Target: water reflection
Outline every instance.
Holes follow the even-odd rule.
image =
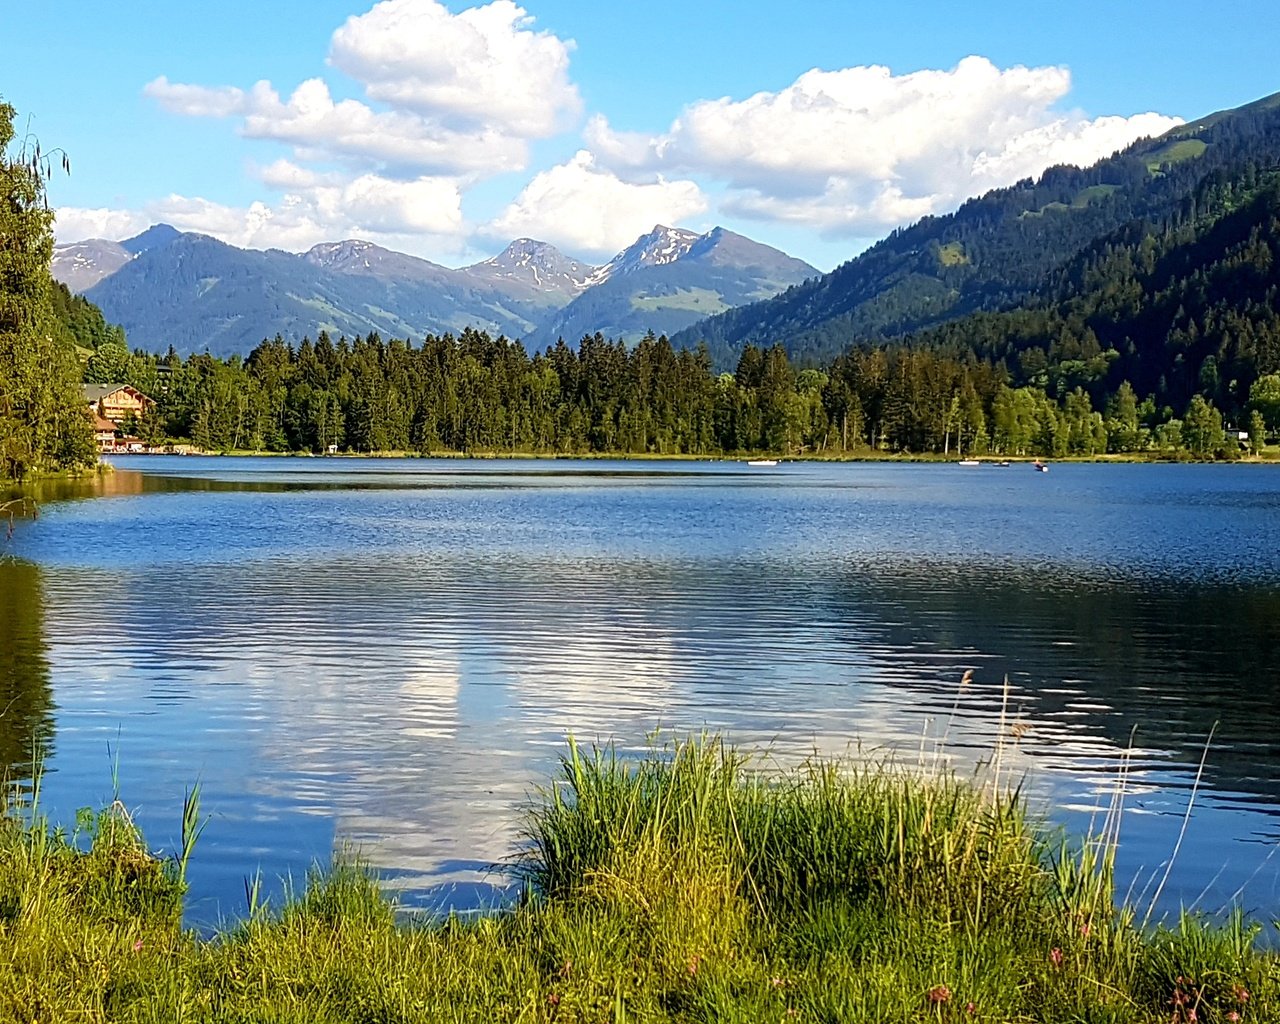
[[[339,477],[275,460],[253,481],[186,479],[168,461],[164,476],[118,471],[114,502],[51,502],[39,524],[23,524],[15,544],[43,566],[45,677],[57,689],[59,750],[45,794],[70,809],[106,791],[112,743],[120,752],[121,787],[158,843],[174,841],[183,786],[200,776],[214,817],[192,871],[203,918],[235,911],[245,873],[296,874],[351,842],[421,900],[479,901],[500,881],[488,869],[518,843],[519,807],[550,774],[567,732],[638,748],[652,730],[720,729],[782,761],[818,752],[898,755],[967,767],[992,755],[1002,712],[1020,732],[1001,757],[1060,821],[1083,828],[1130,768],[1124,871],[1136,879],[1157,870],[1172,849],[1206,734],[1218,722],[1194,821],[1166,898],[1218,908],[1243,887],[1252,907],[1275,902],[1280,866],[1269,859],[1277,844],[1276,652],[1280,650],[1280,544],[1271,476],[1153,475],[1112,466],[1055,492],[999,482],[975,501],[971,474],[948,491],[946,467],[808,468],[772,479],[722,466],[636,473],[589,467],[344,466]],[[15,589],[2,588],[0,606],[17,606]],[[1182,529],[1197,509],[1203,529]]]
[[[116,496],[134,496],[164,488],[164,484],[156,479],[135,471],[118,472],[105,470],[80,476],[47,478],[31,480],[9,492],[9,497],[25,497],[39,508],[53,503]]]
[[[1255,793],[1269,814],[1280,802],[1280,740],[1280,680],[1275,671],[1280,634],[1280,590],[1255,584],[1233,585],[1112,580],[1075,574],[1065,580],[1052,570],[1022,571],[973,565],[943,572],[921,565],[903,568],[890,580],[861,572],[844,579],[838,600],[848,607],[878,606],[887,620],[901,623],[886,630],[885,646],[897,650],[969,645],[980,653],[983,673],[1012,680],[1015,702],[1028,702],[1036,717],[1028,722],[1031,737],[1060,723],[1096,731],[1122,747],[1134,736],[1140,745],[1161,748],[1172,758],[1196,762],[1212,730],[1214,739],[1206,767],[1206,780],[1223,788]]]
[[[30,783],[36,757],[53,753],[53,729],[52,703],[44,626],[44,605],[41,570],[35,565],[0,556],[0,650],[0,775],[11,782]]]

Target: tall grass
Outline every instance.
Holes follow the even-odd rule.
[[[630,763],[606,748],[584,756],[574,743],[562,764],[562,782],[530,813],[529,850],[519,864],[521,875],[541,894],[568,897],[593,885],[618,862],[653,861],[652,869],[663,875],[692,860],[742,897],[759,920],[777,923],[834,899],[851,905],[871,902],[896,912],[931,913],[981,926],[1029,896],[1041,873],[1033,854],[1034,842],[1016,792],[990,801],[976,788],[943,774],[924,778],[886,765],[846,765],[813,759],[790,773],[769,776],[752,770],[746,758],[717,738],[678,743],[671,750]]]
[[[513,865],[525,892],[515,905],[484,917],[411,924],[401,921],[371,875],[347,864],[317,875],[278,908],[263,908],[249,884],[250,914],[212,939],[200,940],[180,928],[183,870],[192,843],[173,861],[155,860],[118,803],[66,835],[21,806],[0,818],[0,1020],[365,1022],[506,1021],[1061,1022],[1280,1021],[1280,963],[1257,945],[1257,928],[1238,915],[1222,924],[1189,917],[1170,928],[1146,930],[1114,902],[1110,835],[1071,844],[1046,836],[1026,815],[1018,794],[955,779],[816,759],[787,771],[766,771],[720,739],[703,736],[635,757],[570,744],[555,782],[527,814],[525,843]],[[199,834],[198,805],[188,797],[183,836]]]

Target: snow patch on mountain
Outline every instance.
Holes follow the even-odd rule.
[[[633,272],[644,267],[657,266],[672,263],[684,257],[703,236],[687,230],[657,225],[653,230],[616,255],[610,262],[597,269],[588,281],[588,285],[597,285],[613,277]]]
[[[348,269],[354,265],[370,268],[382,260],[376,259],[378,252],[387,252],[371,242],[355,239],[349,239],[336,242],[316,244],[304,254],[304,259],[311,264],[332,269]]]
[[[529,238],[519,238],[510,243],[501,254],[466,268],[465,272],[474,278],[490,280],[501,279],[522,284],[538,291],[571,297],[581,293],[587,286],[597,268],[566,256],[549,243]]]
[[[117,242],[101,239],[90,239],[56,246],[50,268],[53,277],[67,286],[72,292],[81,293],[105,278],[113,274],[135,256]]]

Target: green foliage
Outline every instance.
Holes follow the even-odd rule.
[[[1257,378],[1250,388],[1248,406],[1251,411],[1260,414],[1268,430],[1273,431],[1280,430],[1280,373],[1269,373]]]
[[[1212,405],[1198,394],[1191,398],[1183,423],[1182,432],[1183,442],[1189,451],[1200,456],[1207,455],[1223,444],[1223,431],[1221,415]]]
[[[1266,443],[1266,425],[1262,413],[1255,408],[1250,414],[1249,427],[1249,442],[1251,454],[1257,455],[1261,453]]]
[[[1107,437],[1108,452],[1128,452],[1136,450],[1142,445],[1137,396],[1128,380],[1122,382],[1108,402],[1105,425]]]
[[[153,858],[119,803],[100,815],[84,811],[72,836],[50,831],[28,805],[0,818],[0,1020],[365,1022],[824,1021],[876,1024],[886,1021],[1154,1022],[1272,1020],[1280,1009],[1280,959],[1256,946],[1257,929],[1238,915],[1218,925],[1195,917],[1144,935],[1113,901],[1111,832],[1072,850],[1047,841],[994,778],[965,783],[927,770],[819,761],[769,773],[715,738],[701,738],[626,758],[609,749],[584,752],[571,742],[559,778],[529,813],[527,842],[517,863],[529,889],[515,905],[480,916],[416,922],[399,915],[372,875],[350,862],[318,873],[274,912],[254,903],[247,918],[206,939],[180,929],[178,863]]]
[[[1065,457],[1186,446],[1203,458],[1222,448],[1221,427],[1197,404],[1190,434],[1159,422],[1152,397],[1141,403],[1128,380],[1110,394],[1099,384],[1109,367],[1107,355],[1050,365],[1047,353],[1067,350],[1063,341],[1020,351],[1016,376],[1003,363],[949,355],[944,347],[853,349],[824,369],[795,369],[782,346],[744,349],[734,374],[713,375],[705,352],[676,352],[665,338],[646,337],[634,348],[593,335],[573,349],[563,343],[530,357],[519,343],[468,330],[460,336],[427,337],[420,346],[377,337],[304,342],[296,350],[278,338],[257,347],[248,359],[128,357],[134,369],[124,377],[160,399],[158,411],[143,427],[214,450],[314,450],[504,453],[625,453],[714,456],[766,450],[791,455],[884,452]],[[1071,375],[1069,366],[1088,367],[1096,360],[1103,369]],[[1016,387],[1018,376],[1037,382]]]
[[[941,265],[945,267],[959,266],[966,265],[969,261],[960,242],[951,242],[939,247],[938,252],[938,259]]]
[[[97,459],[89,422],[79,391],[79,369],[73,346],[67,339],[55,314],[49,265],[52,254],[52,215],[44,201],[44,185],[50,166],[38,146],[24,141],[13,151],[15,110],[0,102],[0,478],[21,478],[28,473],[90,465]]]
[[[83,352],[94,352],[105,346],[112,345],[123,349],[125,345],[123,330],[118,326],[108,324],[97,306],[81,296],[73,295],[63,283],[54,280],[51,296],[55,315],[65,328],[75,346]],[[102,379],[101,383],[111,382]]]

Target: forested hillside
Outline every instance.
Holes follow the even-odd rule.
[[[910,337],[909,345],[999,365],[1018,383],[1036,385],[1058,396],[1081,386],[1098,402],[1105,402],[1126,381],[1160,407],[1181,411],[1196,394],[1215,404],[1238,422],[1244,417],[1256,379],[1280,371],[1280,174],[1250,169],[1238,179],[1212,173],[1193,196],[1198,218],[1178,218],[1155,224],[1139,220],[1090,245],[1052,277],[1043,299],[1003,313],[974,315]]]
[[[1027,180],[971,200],[950,216],[927,218],[892,235],[826,276],[791,288],[775,298],[720,314],[674,336],[676,346],[706,342],[717,365],[731,366],[743,344],[784,344],[793,358],[811,365],[823,364],[850,346],[891,339],[974,312],[1000,310],[1038,296],[1049,277],[1086,247],[1132,222],[1174,225],[1197,220],[1200,185],[1215,174],[1232,180],[1280,163],[1280,97],[1279,93],[1236,110],[1218,113],[1153,140],[1143,140],[1089,168],[1053,167],[1035,181]]]

